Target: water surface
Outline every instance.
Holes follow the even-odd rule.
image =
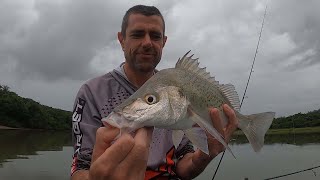
[[[71,141],[71,132],[39,131],[4,130],[0,130],[0,180],[40,180],[44,179],[48,180],[65,179],[69,179],[70,168],[72,152]],[[236,156],[235,160],[227,151],[224,157],[221,165],[215,179],[264,179],[305,169],[320,165],[320,134],[297,135],[289,134],[290,135],[272,136],[267,136],[265,145],[260,153],[255,153],[251,148],[246,139],[240,136],[236,137],[230,146]],[[314,180],[320,178],[320,168],[279,179],[291,179],[295,180],[302,179]],[[220,154],[206,169],[197,179],[211,179],[221,156]]]

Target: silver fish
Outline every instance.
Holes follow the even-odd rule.
[[[196,124],[208,132],[227,148],[233,156],[233,154],[221,134],[213,127],[208,108],[213,107],[218,108],[226,124],[227,120],[221,108],[222,104],[227,104],[234,109],[236,116],[239,120],[238,127],[244,132],[255,152],[259,151],[263,147],[265,133],[269,128],[275,116],[275,112],[270,112],[248,115],[243,115],[239,113],[240,107],[240,101],[233,85],[229,84],[221,84],[203,68],[199,68],[199,64],[198,59],[192,59],[192,56],[186,57],[190,51],[177,61],[175,68],[164,69],[160,71],[153,76],[146,82],[131,96],[121,104],[115,108],[113,112],[108,116],[101,120],[113,126],[121,129],[121,131],[132,132],[142,127],[153,126],[159,128],[169,129],[173,130],[173,141],[176,147],[179,144],[184,134],[194,145],[207,154],[209,154],[206,134],[200,133],[195,126]]]

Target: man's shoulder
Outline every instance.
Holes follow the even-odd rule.
[[[97,89],[103,88],[103,87],[107,86],[111,86],[118,85],[119,83],[114,77],[112,71],[107,73],[90,79],[86,81],[82,84],[82,88]]]
[[[80,89],[80,91],[91,92],[91,93],[104,92],[108,91],[106,92],[113,94],[113,92],[117,92],[122,90],[126,91],[131,88],[131,84],[127,81],[115,70],[114,70],[102,75],[98,76],[88,80],[84,83],[82,85]]]
[[[108,72],[108,73],[92,78],[86,81],[84,84],[88,85],[92,85],[99,84],[102,82],[106,83],[105,82],[113,81],[115,80],[111,74],[111,72]]]

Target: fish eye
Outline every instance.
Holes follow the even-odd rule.
[[[146,95],[145,97],[145,101],[149,104],[151,104],[149,105],[153,104],[157,102],[157,97],[154,95]]]

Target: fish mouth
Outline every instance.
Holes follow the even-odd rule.
[[[106,117],[102,119],[102,121],[107,123],[107,124],[120,129],[129,128],[131,129],[134,128],[134,121],[132,121],[131,122],[130,117],[131,116],[127,117],[121,113],[112,111],[107,117]]]
[[[119,113],[115,112],[111,112],[108,116],[102,119],[102,121],[107,123],[112,126],[120,129],[121,128],[121,124],[123,124],[123,121],[126,121],[126,118],[122,115]]]

